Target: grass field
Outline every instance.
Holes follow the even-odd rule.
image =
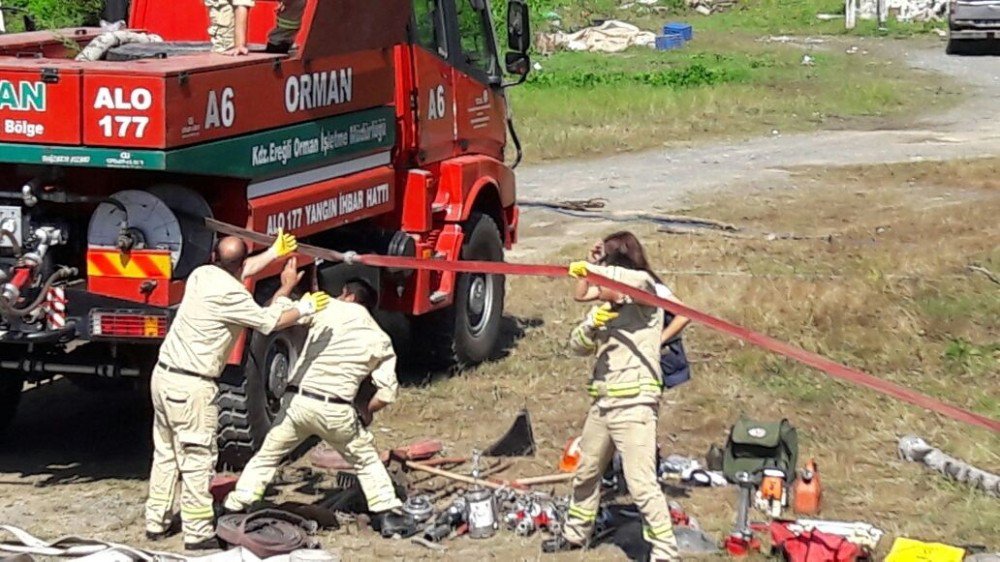
[[[652,8],[634,2],[628,10],[620,7],[627,3],[616,0],[538,0],[530,2],[536,27],[543,29],[557,17],[564,28],[576,28],[587,25],[593,20],[612,18],[624,20],[653,29],[662,24],[665,17],[690,21],[698,30],[719,31],[747,34],[838,35],[853,35],[908,36],[921,34],[946,27],[942,21],[932,22],[901,23],[889,18],[885,29],[879,30],[875,22],[868,20],[859,20],[855,30],[845,30],[843,19],[818,19],[817,14],[843,15],[844,3],[838,0],[738,0],[730,10],[708,16],[704,16],[687,9],[684,0],[661,0]],[[496,7],[498,19],[502,16],[502,10]],[[501,6],[501,2],[494,2],[494,6]]]
[[[833,236],[832,240],[774,241],[667,235],[641,224],[632,225],[645,241],[653,263],[679,295],[693,306],[985,415],[1000,419],[1000,288],[984,276],[967,271],[969,263],[1000,272],[1000,226],[995,219],[1000,210],[1000,160],[795,171],[799,190],[707,198],[689,212],[742,225],[749,232],[784,232]],[[721,443],[729,426],[741,413],[760,419],[790,418],[799,429],[802,458],[816,457],[825,484],[823,518],[868,521],[887,531],[886,549],[895,535],[954,543],[996,544],[1000,520],[995,500],[896,458],[896,442],[903,434],[916,433],[947,452],[994,471],[1000,469],[1000,437],[834,380],[696,325],[685,337],[695,369],[693,382],[667,394],[660,426],[660,442],[666,452],[701,457],[711,443]],[[505,359],[449,379],[408,389],[380,422],[393,431],[379,440],[401,443],[434,427],[453,453],[464,454],[497,438],[522,406],[531,410],[541,451],[536,459],[518,464],[516,474],[539,474],[553,471],[564,441],[579,432],[588,402],[584,389],[589,362],[568,355],[566,335],[585,310],[569,300],[570,282],[512,278],[507,309],[523,333]],[[736,492],[730,489],[699,489],[678,500],[719,539],[731,529]],[[518,539],[508,534],[483,545],[503,559],[535,559],[538,539]],[[589,240],[582,240],[537,261],[564,262],[581,257]],[[555,235],[563,218],[532,217],[534,232]],[[618,559],[620,551],[605,546],[583,557],[588,560]],[[458,559],[477,545],[457,540],[448,559]],[[594,238],[618,228],[594,228]],[[387,544],[381,554],[404,552]]]
[[[955,101],[933,77],[913,73],[899,63],[861,53],[847,54],[854,36],[906,36],[921,33],[940,24],[890,24],[888,30],[880,33],[873,22],[863,22],[849,35],[843,28],[843,21],[820,21],[815,14],[843,12],[843,3],[836,0],[742,0],[731,11],[706,17],[686,11],[682,2],[660,1],[669,11],[654,12],[637,4],[625,11],[615,0],[546,0],[532,3],[537,30],[547,31],[556,15],[562,29],[576,29],[596,19],[617,18],[654,31],[668,21],[681,20],[693,24],[695,39],[681,50],[666,52],[636,49],[617,55],[560,52],[551,57],[534,56],[542,67],[526,86],[511,91],[517,123],[530,160],[543,160],[683,144],[711,138],[744,137],[774,131],[796,131],[842,126],[843,121],[884,120],[933,109]],[[767,43],[767,37],[788,34],[800,37],[796,44]],[[826,36],[818,42],[803,43],[804,36]],[[802,65],[806,53],[814,59],[812,65]]]
[[[622,54],[559,53],[541,61],[542,68],[527,85],[511,92],[517,123],[529,159],[543,160],[690,143],[708,138],[743,137],[775,131],[788,132],[851,125],[863,126],[864,120],[882,122],[914,112],[932,111],[957,99],[930,76],[913,73],[897,63],[872,56],[845,53],[848,44],[831,40],[817,48],[764,43],[743,35],[707,32],[686,49],[664,53],[639,48]],[[808,53],[814,64],[803,65],[803,56]]]

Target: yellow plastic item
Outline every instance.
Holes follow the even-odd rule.
[[[965,550],[961,548],[939,543],[928,543],[901,537],[895,540],[890,551],[884,562],[962,562],[965,555]]]

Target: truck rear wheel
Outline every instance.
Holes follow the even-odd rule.
[[[245,366],[240,381],[227,381],[225,376],[220,382],[219,407],[219,465],[226,469],[235,470],[242,469],[261,445],[268,432],[274,424],[282,406],[293,369],[305,339],[306,329],[297,327],[266,335],[253,332],[248,343]]]
[[[431,363],[461,367],[481,363],[494,356],[499,338],[504,304],[505,280],[503,275],[459,274],[456,284],[454,304],[447,309],[416,319],[417,327],[414,331],[415,350],[430,354]],[[504,261],[503,245],[498,226],[489,216],[473,212],[465,226],[466,235],[461,251],[461,258],[465,260],[488,261]]]
[[[2,435],[13,420],[22,395],[24,380],[24,374],[12,371],[0,371],[0,435]]]

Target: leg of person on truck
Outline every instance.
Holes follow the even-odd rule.
[[[286,0],[278,7],[276,25],[268,36],[267,52],[284,54],[289,52],[293,47],[297,35],[300,29],[306,0]]]
[[[248,55],[247,41],[249,16],[249,11],[254,5],[254,0],[205,0],[209,15],[210,23],[208,30],[213,52],[234,56]]]

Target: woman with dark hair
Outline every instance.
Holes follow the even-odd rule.
[[[613,234],[595,243],[588,256],[588,263],[613,265],[646,271],[656,282],[656,296],[672,302],[683,304],[650,268],[642,245],[632,233],[625,231]],[[690,321],[687,317],[676,315],[664,309],[664,325],[661,335],[660,361],[663,381],[665,388],[672,388],[690,380],[691,373],[682,338],[682,332]],[[574,297],[578,302],[588,302],[601,299],[600,288],[589,284],[582,279],[577,285]]]
[[[604,301],[590,309],[585,320],[571,332],[569,346],[578,355],[592,355],[596,358],[587,392],[594,398],[580,438],[580,462],[573,480],[574,489],[563,533],[543,543],[543,552],[555,552],[584,548],[589,541],[600,505],[601,478],[616,449],[621,454],[625,482],[644,520],[644,536],[652,546],[650,560],[678,560],[678,550],[666,499],[657,480],[656,455],[657,417],[662,388],[659,352],[664,313],[658,308],[637,303],[618,292],[598,287],[587,282],[587,275],[594,273],[655,294],[657,278],[650,272],[638,240],[631,233],[619,233],[606,239],[592,250],[588,262],[574,262],[569,269],[570,275],[580,280],[573,295],[580,301]]]

